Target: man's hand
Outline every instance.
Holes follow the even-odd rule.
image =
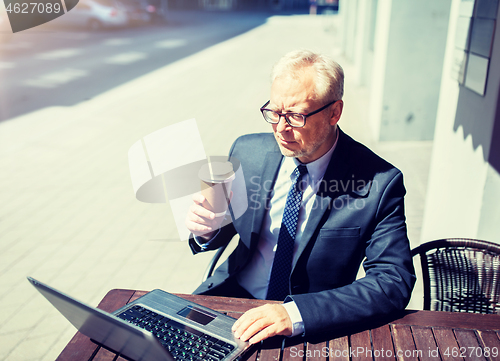
[[[195,193],[193,196],[193,203],[188,212],[186,217],[185,224],[189,231],[196,236],[209,240],[213,237],[214,233],[219,229],[226,215],[216,217],[216,213],[215,213],[206,208],[208,204],[205,197],[200,193]],[[231,201],[234,192],[230,191],[229,202]]]
[[[239,338],[244,341],[249,341],[252,345],[263,340],[276,335],[290,336],[292,333],[292,323],[285,308],[280,304],[268,304],[252,309],[244,313],[235,323],[231,329],[235,333],[235,337]]]
[[[193,194],[193,204],[190,208],[187,214],[185,224],[188,229],[192,233],[196,236],[204,238],[208,240],[212,237],[213,231],[217,229],[219,225],[217,221],[214,213],[204,207],[204,204],[206,201],[205,197],[199,193]]]

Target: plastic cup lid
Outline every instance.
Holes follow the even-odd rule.
[[[235,175],[233,170],[233,166],[231,162],[227,161],[228,162],[211,162],[203,165],[200,170],[198,174],[200,179],[207,182],[218,183],[229,181],[233,179]]]

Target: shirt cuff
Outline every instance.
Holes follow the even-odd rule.
[[[299,310],[295,302],[294,301],[290,301],[282,304],[289,316],[292,323],[292,333],[291,337],[303,334],[304,332],[304,324]]]
[[[193,235],[193,237],[196,243],[200,246],[201,250],[202,251],[206,251],[209,247],[211,243],[217,236],[220,232],[221,231],[219,228],[217,232],[210,240],[206,241],[206,240],[195,235]]]

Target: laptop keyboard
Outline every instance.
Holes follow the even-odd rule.
[[[164,346],[175,359],[179,361],[219,361],[224,359],[234,349],[233,345],[177,322],[139,305],[138,304],[117,316],[124,320],[150,332],[159,339],[160,343]]]

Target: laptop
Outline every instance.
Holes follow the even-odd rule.
[[[140,361],[224,361],[241,360],[243,355],[249,348],[249,344],[234,337],[231,328],[236,319],[158,289],[152,291],[112,313],[108,313],[99,309],[89,306],[35,279],[28,277],[29,282],[82,333],[90,338],[96,343],[130,360]]]

